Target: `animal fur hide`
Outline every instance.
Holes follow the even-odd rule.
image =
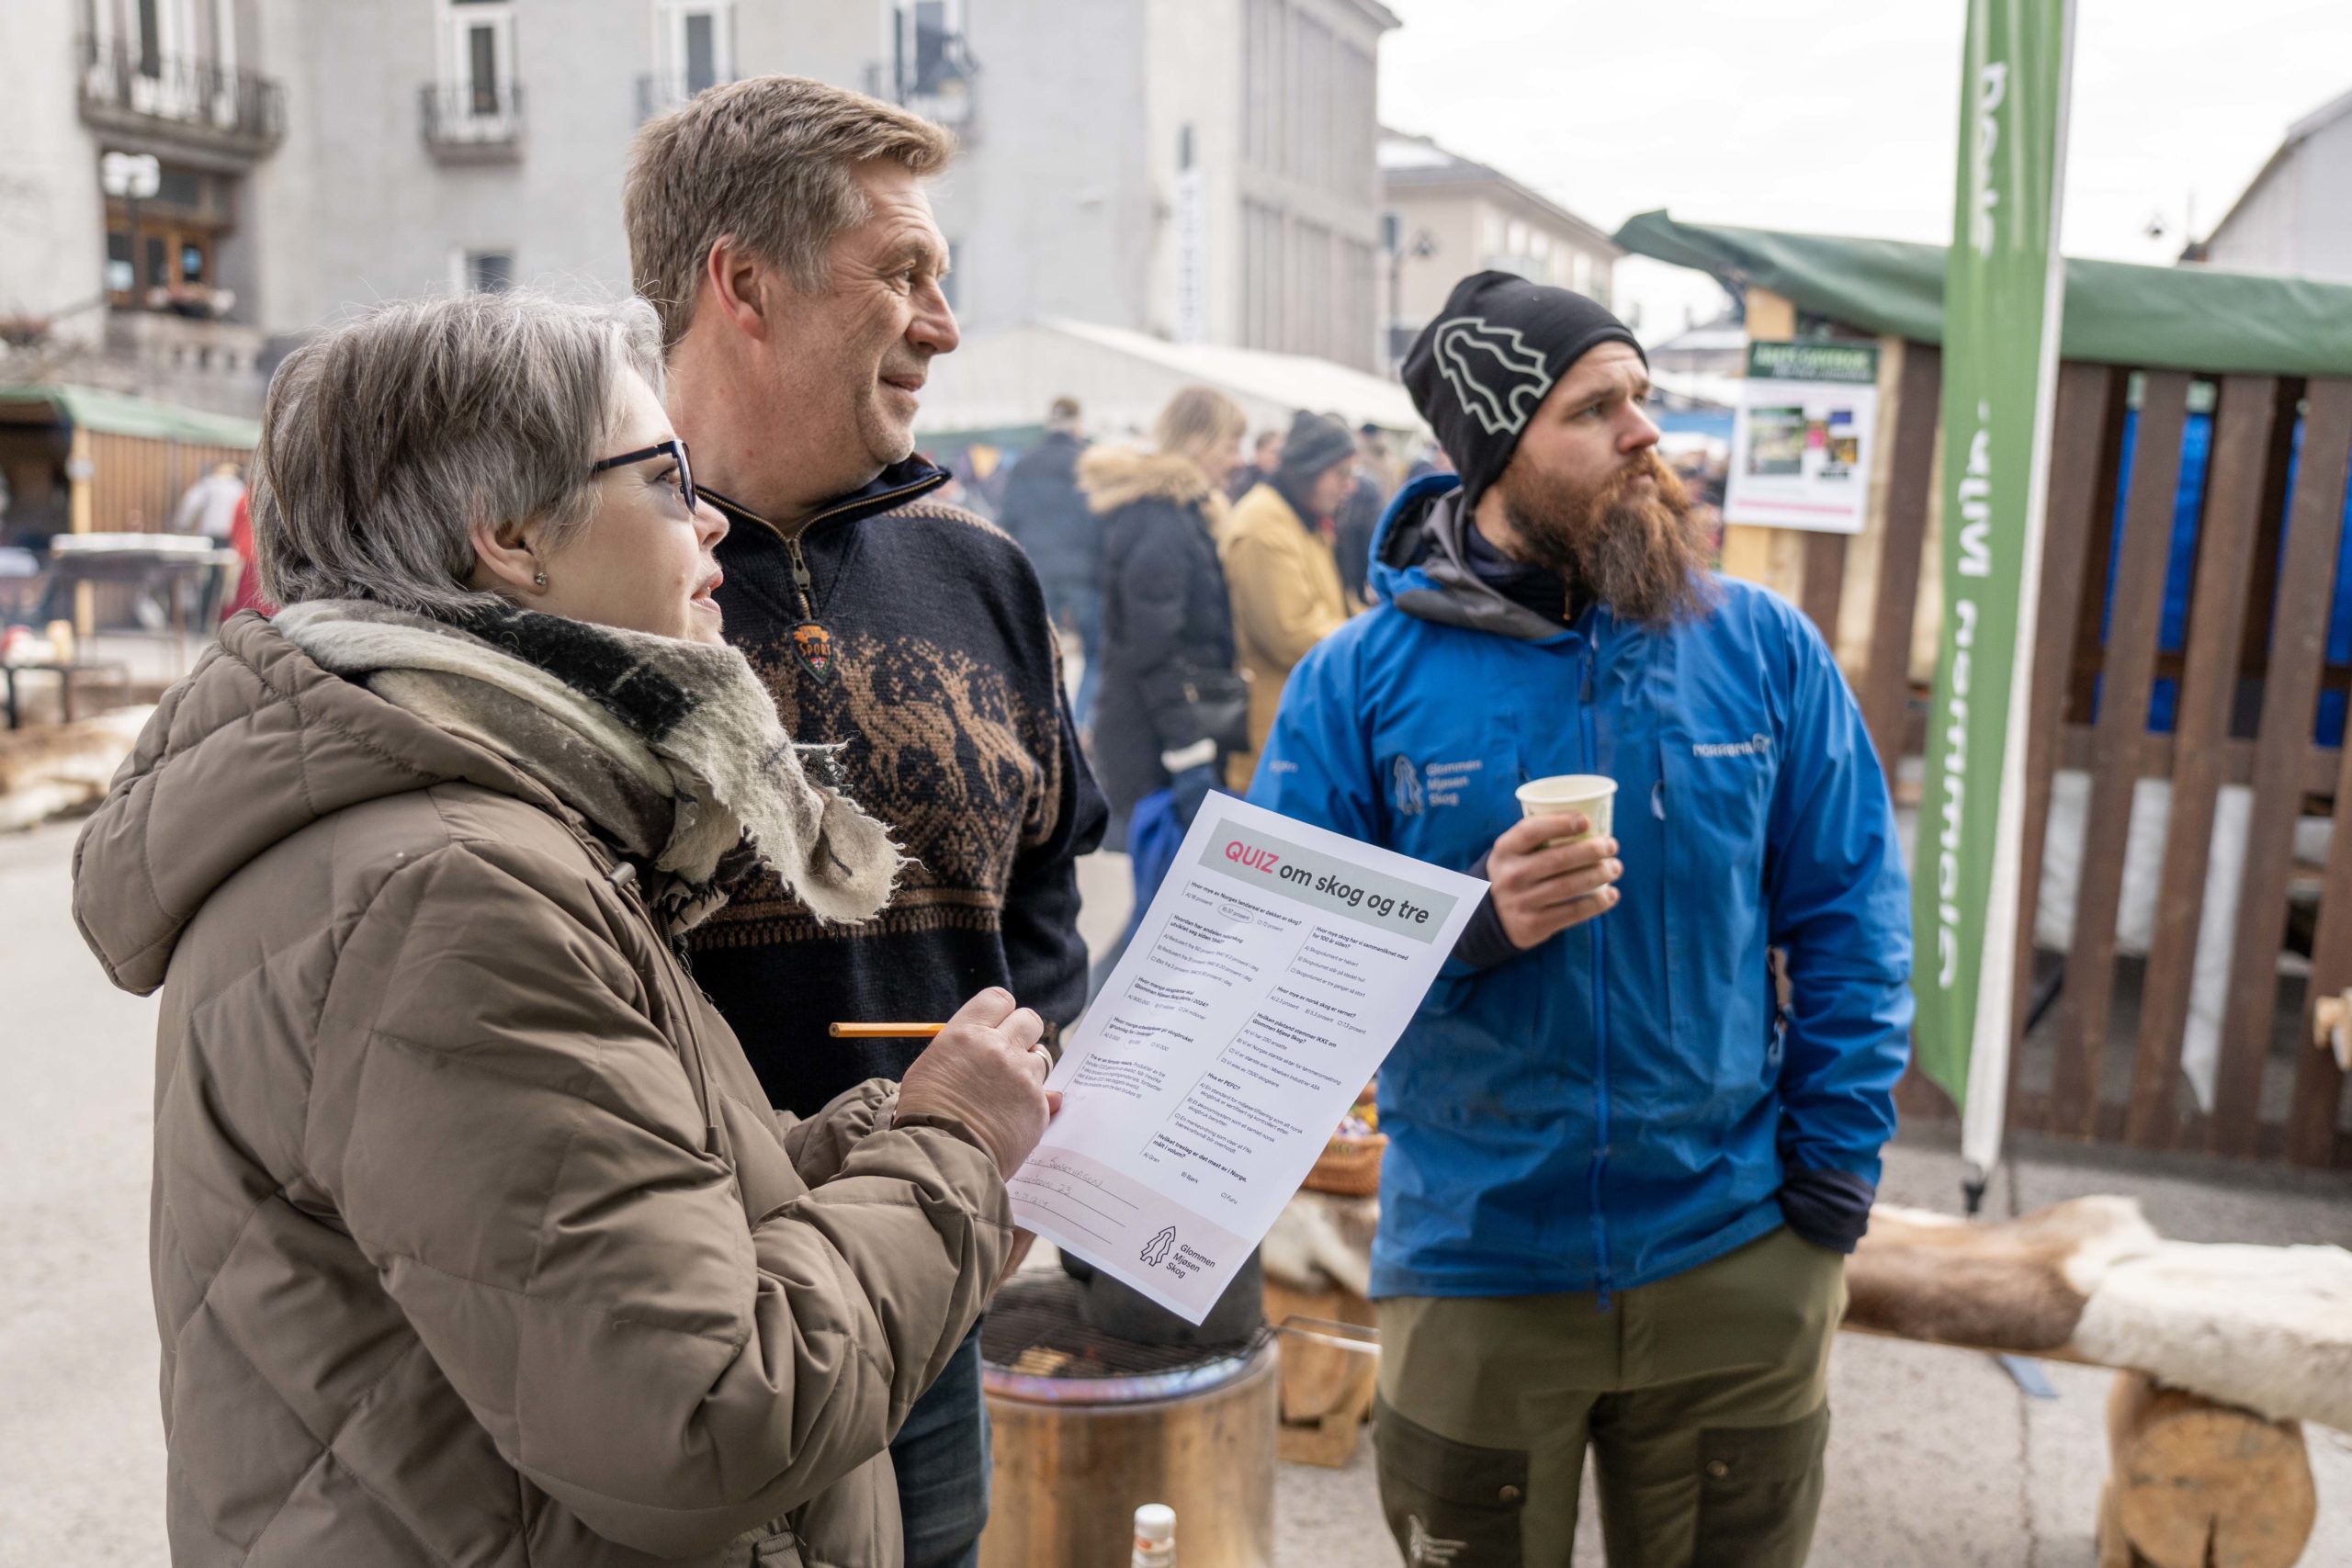
[[[1289,1201],[1261,1245],[1261,1258],[1266,1276],[1299,1291],[1321,1292],[1335,1284],[1363,1298],[1369,1295],[1371,1247],[1378,1224],[1379,1207],[1377,1198],[1345,1198],[1302,1190]]]
[[[2206,1245],[2163,1241],[2146,1223],[2133,1199],[2100,1195],[2064,1202],[2015,1220],[1978,1225],[1947,1215],[1882,1205],[1873,1209],[1871,1229],[1849,1263],[1848,1326],[1922,1340],[2019,1353],[2059,1353],[2112,1367],[2144,1371],[2162,1383],[2278,1418],[2306,1418],[2352,1432],[2352,1253],[2339,1247]]]
[[[1849,1264],[1847,1325],[1912,1338],[2020,1353],[2058,1350],[2072,1340],[2086,1303],[2116,1260],[2153,1251],[2160,1243],[2133,1199],[2097,1196],[2068,1201],[2012,1221],[1976,1224],[1948,1215],[1882,1204],[1873,1208],[1870,1228]]]
[[[2165,1242],[2150,1253],[2115,1263],[2093,1292],[2075,1333],[2073,1349],[2101,1363],[2143,1370],[2162,1382],[2253,1409],[2273,1419],[2307,1418],[2352,1433],[2352,1251],[2327,1246],[2273,1247]]]

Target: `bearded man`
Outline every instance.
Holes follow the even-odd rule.
[[[1408,485],[1374,536],[1372,609],[1331,636],[1294,671],[1250,793],[1261,806],[1487,879],[1491,891],[1379,1078],[1380,1125],[1388,1135],[1373,1277],[1383,1345],[1377,1445],[1384,1509],[1408,1564],[1567,1562],[1589,1448],[1611,1563],[1799,1564],[1806,1555],[1822,1492],[1828,1348],[1844,1304],[1843,1258],[1865,1229],[1910,1023],[1908,897],[1886,786],[1857,708],[1822,638],[1791,605],[1758,587],[1709,576],[1703,536],[1643,412],[1647,365],[1633,333],[1593,300],[1490,271],[1463,280],[1406,360],[1405,382],[1458,470]],[[1520,818],[1519,784],[1565,773],[1614,780],[1613,823],[1577,842],[1578,818]]]

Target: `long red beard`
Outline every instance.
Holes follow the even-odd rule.
[[[1707,574],[1711,543],[1681,482],[1652,452],[1645,452],[1616,472],[1597,491],[1578,491],[1515,463],[1498,484],[1505,512],[1530,559],[1564,573],[1577,589],[1609,605],[1620,618],[1660,627],[1702,613],[1713,602],[1714,588]],[[1645,475],[1656,488],[1644,492],[1636,484]]]

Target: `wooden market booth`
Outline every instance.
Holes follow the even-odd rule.
[[[2336,1056],[2312,1045],[2314,1004],[2352,988],[2352,750],[2344,744],[2352,676],[2352,548],[2346,548],[2347,470],[2352,468],[2352,288],[2299,279],[2069,261],[2027,749],[2027,802],[2010,1126],[2085,1140],[2352,1169],[2352,1116]],[[1891,776],[1917,775],[1939,628],[1939,362],[1943,247],[1692,225],[1656,213],[1632,219],[1616,238],[1632,252],[1709,272],[1746,299],[1751,338],[1875,339],[1881,345],[1878,445],[1864,531],[1857,536],[1733,527],[1725,534],[1724,570],[1772,584],[1802,606],[1834,644]],[[1951,1115],[1950,1100],[1914,1073],[1901,1094],[1905,1114]]]
[[[0,478],[5,478],[10,500],[5,518],[0,518],[0,545],[39,544],[56,535],[158,533],[167,530],[181,498],[190,486],[222,462],[247,465],[260,431],[253,421],[180,408],[131,395],[92,388],[53,385],[0,387]],[[118,622],[127,611],[129,590],[99,586],[85,596],[80,631]]]

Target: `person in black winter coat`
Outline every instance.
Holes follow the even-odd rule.
[[[1102,648],[1102,526],[1080,491],[1075,470],[1085,447],[1080,405],[1072,399],[1057,398],[1050,407],[1044,437],[1012,467],[997,521],[1026,551],[1044,588],[1048,615],[1057,625],[1075,632],[1082,650],[1084,670],[1073,705],[1074,718],[1082,731],[1092,723]]]
[[[1231,400],[1205,387],[1180,390],[1159,418],[1157,452],[1124,447],[1092,449],[1080,463],[1079,481],[1103,527],[1102,682],[1094,737],[1097,773],[1114,814],[1106,843],[1122,844],[1129,814],[1147,795],[1174,786],[1179,813],[1187,822],[1215,777],[1220,756],[1216,739],[1202,733],[1199,711],[1186,691],[1204,673],[1228,674],[1236,665],[1230,603],[1213,536],[1226,506],[1222,487],[1236,463],[1246,416]]]

